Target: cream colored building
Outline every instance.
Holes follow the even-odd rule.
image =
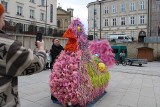
[[[69,25],[70,25],[72,17],[73,17],[73,10],[75,9],[69,8],[68,7],[67,11],[63,9],[61,8],[63,7],[58,6],[57,11],[57,24],[58,30],[62,30],[63,31],[67,30]]]
[[[133,39],[138,40],[139,35],[144,36],[148,35],[147,34],[148,24],[148,0],[101,0],[103,1],[98,1],[92,2],[87,5],[88,11],[88,24],[89,22],[88,29],[88,34],[90,35],[94,35],[95,33],[95,38],[100,38],[100,27],[101,29],[101,38],[105,38],[109,36],[111,34],[125,34],[129,36],[135,38]],[[100,11],[101,8],[101,13]],[[101,16],[101,20],[100,19]],[[100,24],[101,21],[101,25]]]
[[[29,33],[34,34],[38,31],[40,31],[43,33],[44,33],[46,28],[47,28],[47,34],[52,34],[54,29],[57,28],[57,0],[0,0],[1,4],[2,2],[4,6],[6,11],[5,15],[6,27],[9,30],[17,30],[13,33]],[[14,29],[11,29],[12,28]]]

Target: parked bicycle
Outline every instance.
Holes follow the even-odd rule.
[[[124,66],[128,65],[127,64],[126,60],[122,60],[118,59],[120,60],[116,61],[116,65],[122,64]]]

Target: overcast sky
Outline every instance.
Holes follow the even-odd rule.
[[[58,2],[57,7],[60,3],[61,8],[66,10],[68,8],[73,8],[74,10],[74,17],[78,18],[76,17],[80,18],[80,19],[85,26],[86,31],[88,28],[87,29],[88,25],[86,24],[88,24],[87,20],[88,16],[88,12],[87,7],[86,7],[88,3],[95,1],[97,0],[57,0],[57,4]]]

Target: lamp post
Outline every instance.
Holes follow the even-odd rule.
[[[95,2],[94,4],[94,41],[95,39]]]
[[[46,7],[45,5],[46,9],[46,14],[45,27],[45,34],[47,37],[47,9],[48,5],[47,7],[48,3],[47,5],[47,0],[46,1]]]
[[[100,7],[100,40],[101,38],[101,1],[99,1]]]

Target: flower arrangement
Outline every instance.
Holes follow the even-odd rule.
[[[60,103],[64,106],[66,106],[70,104],[73,105],[85,106],[86,105],[97,97],[104,93],[105,89],[108,85],[109,79],[110,77],[107,66],[108,67],[112,66],[114,63],[114,55],[110,46],[108,42],[106,41],[96,41],[89,43],[87,39],[87,37],[84,32],[83,24],[81,23],[79,19],[75,19],[71,24],[68,29],[64,34],[64,37],[68,38],[68,42],[65,47],[65,50],[61,52],[59,56],[56,60],[53,66],[53,70],[50,76],[50,80],[49,82],[52,95],[57,98]],[[73,45],[74,47],[70,46]]]

